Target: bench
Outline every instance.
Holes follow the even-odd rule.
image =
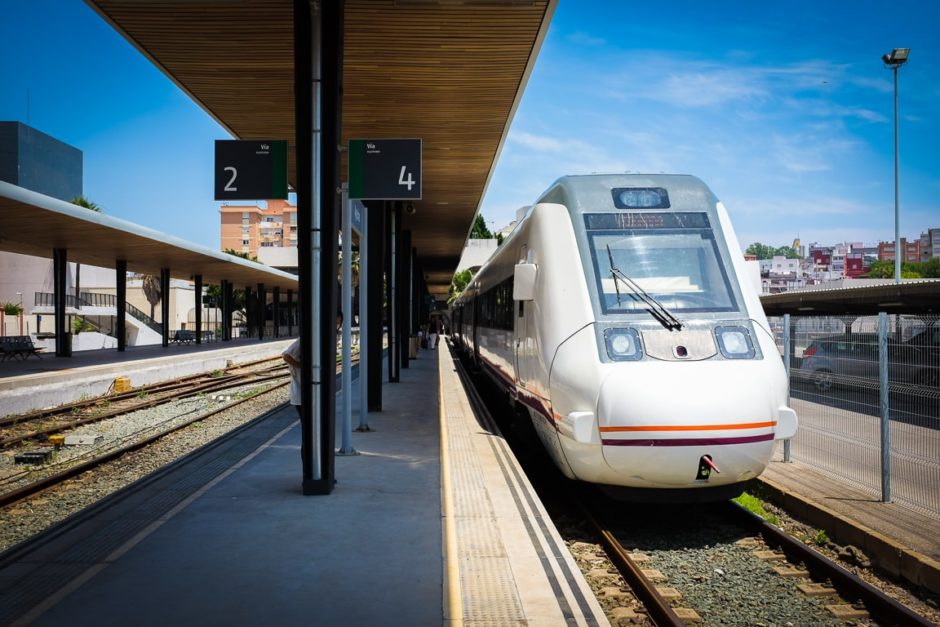
[[[172,341],[179,343],[188,343],[195,342],[196,338],[195,331],[191,330],[182,329],[175,331]]]
[[[4,336],[0,338],[0,361],[4,361],[11,359],[19,358],[25,361],[29,356],[34,355],[41,359],[40,349],[35,347],[30,336]]]

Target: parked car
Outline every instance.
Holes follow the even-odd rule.
[[[845,333],[817,338],[803,352],[799,372],[802,379],[810,382],[819,392],[827,392],[833,385],[860,386],[877,389],[879,382],[879,359],[878,336],[873,333]],[[940,329],[931,328],[903,342],[888,341],[888,377],[890,382],[937,388],[940,371]]]

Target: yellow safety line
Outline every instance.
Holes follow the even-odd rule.
[[[439,351],[439,408],[440,430],[441,487],[444,522],[444,531],[445,553],[444,558],[447,577],[447,618],[450,625],[463,626],[463,614],[458,555],[453,504],[453,495],[450,472],[448,434],[443,391],[443,372],[442,363],[444,351]],[[451,355],[445,342],[442,347]]]

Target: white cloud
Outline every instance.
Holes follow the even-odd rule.
[[[578,45],[594,47],[598,47],[606,44],[606,40],[602,38],[596,37],[582,31],[577,31],[567,36],[568,41]]]

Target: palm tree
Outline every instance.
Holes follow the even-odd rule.
[[[155,319],[155,306],[160,302],[162,295],[162,287],[159,279],[150,274],[142,275],[142,288],[147,299],[151,307],[150,314],[150,319]]]
[[[73,198],[70,202],[78,206],[100,213],[101,211],[101,207],[95,203],[89,200],[82,195],[80,195]],[[75,294],[76,308],[78,308],[80,303],[80,263],[76,263]]]

